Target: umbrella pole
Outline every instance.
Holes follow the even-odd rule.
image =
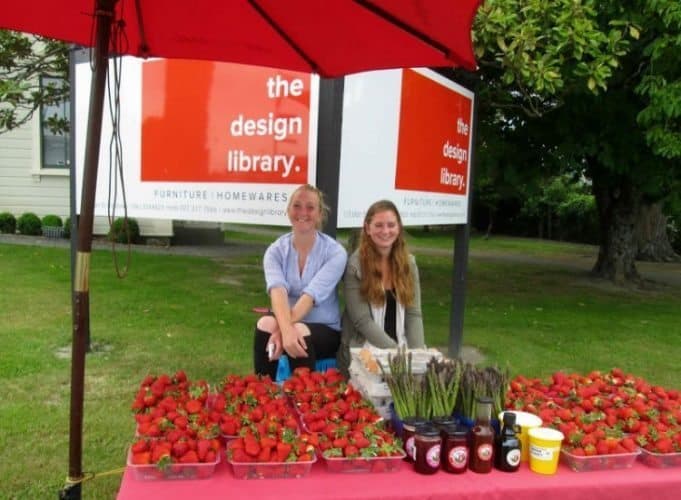
[[[81,498],[82,470],[82,435],[84,392],[85,358],[89,333],[89,273],[92,239],[94,208],[105,90],[107,74],[110,36],[115,4],[117,0],[97,0],[95,13],[96,33],[96,41],[94,57],[94,73],[91,87],[81,200],[81,213],[78,224],[78,244],[73,292],[73,321],[70,416],[69,457],[69,473],[65,487],[60,493],[61,498],[77,500]]]

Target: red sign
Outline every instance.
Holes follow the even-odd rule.
[[[451,194],[466,194],[468,189],[468,169],[470,154],[471,114],[472,100],[424,76],[413,70],[405,69],[403,73],[395,187],[399,189]]]
[[[210,61],[158,60],[144,62],[142,73],[142,122],[141,181],[270,183],[299,184],[308,182],[308,153],[311,74]]]

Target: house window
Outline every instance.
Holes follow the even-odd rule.
[[[40,112],[41,119],[40,123],[41,145],[41,164],[42,168],[68,168],[70,163],[70,135],[68,131],[55,133],[49,128],[48,121],[50,118],[54,118],[70,120],[70,103],[68,99],[52,105],[42,105]],[[41,79],[41,86],[62,86],[64,82],[58,78],[43,76]]]

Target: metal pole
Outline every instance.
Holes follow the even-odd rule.
[[[82,463],[82,435],[86,344],[89,336],[89,272],[93,225],[94,207],[105,91],[111,30],[116,0],[97,0],[95,14],[96,41],[94,59],[94,71],[90,95],[89,111],[81,199],[81,215],[78,224],[78,235],[74,284],[73,337],[72,346],[70,423],[69,450],[69,473],[66,486],[62,492],[62,498],[81,499]]]
[[[331,211],[330,216],[324,228],[324,232],[335,238],[337,231],[337,219],[341,144],[344,82],[344,77],[333,79],[320,78],[319,98],[317,166],[316,183],[317,187],[324,193],[327,204]]]
[[[69,212],[70,228],[69,226],[70,250],[71,288],[72,312],[72,318],[76,314],[75,310],[76,306],[75,295],[75,270],[77,250],[78,234],[78,226],[76,204],[76,160],[75,147],[76,127],[75,123],[76,109],[76,84],[75,70],[77,59],[77,53],[82,50],[78,46],[72,45],[69,51],[70,106],[70,114],[69,163]],[[89,339],[88,337],[86,350],[89,351]]]
[[[466,285],[470,232],[470,222],[472,210],[474,168],[476,155],[477,123],[477,94],[473,96],[473,123],[471,129],[472,136],[471,140],[470,171],[468,182],[468,191],[467,224],[456,225],[455,234],[453,261],[452,292],[452,301],[450,319],[450,331],[448,349],[448,356],[453,359],[459,356],[463,341],[463,331]]]

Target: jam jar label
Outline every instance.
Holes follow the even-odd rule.
[[[516,467],[519,465],[521,457],[521,452],[519,449],[515,449],[508,452],[505,457],[506,463],[512,467]]]
[[[415,439],[413,436],[408,438],[405,444],[406,451],[408,456],[413,459],[415,459],[416,452],[415,445]]]
[[[493,452],[493,450],[492,445],[486,443],[481,445],[477,448],[477,455],[479,459],[483,461],[487,461],[491,460]]]
[[[438,468],[440,464],[440,453],[441,447],[438,443],[428,449],[425,454],[426,462],[430,467],[434,468]]]
[[[449,452],[447,459],[450,466],[456,469],[461,469],[467,466],[468,456],[468,451],[467,447],[463,446],[459,446],[452,448]]]

